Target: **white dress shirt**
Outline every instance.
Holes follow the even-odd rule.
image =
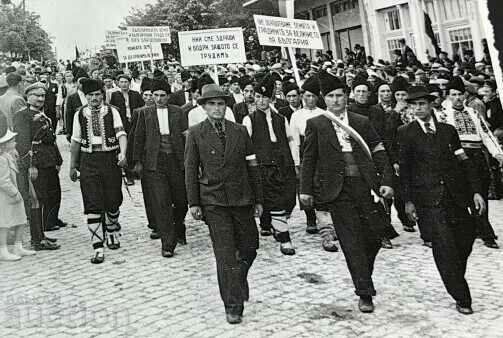
[[[113,118],[114,129],[116,130],[116,134],[117,140],[122,135],[126,136],[126,132],[124,130],[121,117],[119,113],[115,107],[111,107]],[[82,141],[80,121],[78,116],[79,110],[75,113],[73,121],[72,135],[71,139],[79,143]],[[91,145],[103,145],[102,139],[105,135],[94,135],[93,128],[89,128]],[[88,105],[83,108],[83,115],[87,118],[91,118],[91,110]],[[100,110],[100,115],[103,116],[107,114],[108,110],[107,106],[103,105]]]
[[[169,123],[169,115],[168,108],[157,108],[157,114],[159,126],[160,134],[163,135],[168,135],[170,134]]]
[[[206,112],[202,106],[198,105],[189,112],[188,117],[188,126],[190,127],[204,121],[207,117],[207,113]],[[225,115],[224,118],[232,122],[235,122],[234,114],[233,114],[232,110],[228,107],[226,107]]]
[[[315,109],[301,108],[293,112],[290,121],[290,128],[295,146],[292,152],[292,156],[295,163],[300,162],[300,152],[301,140],[305,135],[306,124],[308,119],[318,116],[324,113],[325,111],[317,107],[313,108]]]
[[[436,127],[433,119],[430,115],[430,119],[427,121],[425,121],[419,118],[416,118],[416,120],[419,124],[425,134],[427,134],[427,132],[425,124],[427,122],[431,123],[430,124],[430,129],[434,132],[436,132]]]
[[[352,148],[350,140],[351,140],[351,136],[344,131],[343,128],[339,127],[335,122],[332,122],[333,125],[337,135],[339,142],[340,143],[342,152],[352,152]],[[347,125],[349,125],[349,119],[348,121],[347,111],[344,112],[344,113],[338,116],[334,115],[337,118],[343,123]]]

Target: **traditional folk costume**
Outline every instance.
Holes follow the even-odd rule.
[[[122,193],[122,172],[117,163],[117,156],[120,150],[119,139],[126,136],[119,111],[108,104],[103,104],[99,107],[93,108],[86,104],[75,113],[73,128],[72,140],[80,145],[80,151],[78,167],[80,174],[80,184],[84,206],[84,212],[87,217],[88,228],[91,234],[92,245],[95,251],[95,256],[91,262],[100,264],[103,260],[96,257],[102,257],[105,240],[108,248],[114,250],[120,247],[119,239],[121,227],[118,221],[123,198]],[[85,95],[102,89],[99,81],[88,80],[82,84]]]
[[[439,122],[447,123],[455,127],[458,133],[463,148],[468,157],[476,164],[477,175],[481,179],[482,187],[482,195],[487,206],[488,206],[488,196],[490,181],[490,171],[483,149],[484,146],[492,157],[499,155],[503,155],[503,151],[499,143],[492,133],[488,128],[487,123],[477,113],[473,108],[465,106],[460,110],[454,108],[449,100],[443,102],[443,108],[436,116]],[[480,237],[488,246],[497,247],[497,244],[493,241],[497,238],[491,225],[488,218],[488,207],[486,211],[481,217],[477,217],[477,230]],[[456,76],[448,85],[448,90],[453,89],[465,93],[465,86],[461,79]]]
[[[281,243],[280,247],[282,254],[293,255],[296,251],[292,248],[288,222],[289,215],[295,206],[296,192],[296,179],[294,163],[292,156],[294,145],[287,119],[269,107],[265,111],[258,109],[244,118],[243,123],[246,127],[250,136],[257,155],[257,159],[261,173],[264,195],[264,212],[260,221],[261,227],[267,230],[272,229],[275,239]],[[255,87],[255,92],[269,98],[273,96],[274,82],[268,77]]]

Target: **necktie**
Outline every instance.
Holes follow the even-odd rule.
[[[425,122],[424,124],[426,132],[429,135],[434,135],[435,133],[435,131],[433,130],[430,122]]]
[[[222,122],[218,121],[216,123],[215,121],[215,126],[217,134],[222,144],[224,149],[225,149],[226,143],[226,136],[224,131],[223,128]]]

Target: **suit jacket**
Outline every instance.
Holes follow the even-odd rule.
[[[126,131],[126,133],[130,133],[131,123],[127,118],[126,111],[126,105],[124,97],[121,91],[115,91],[117,92],[112,92],[110,100],[110,104],[114,106],[118,109],[119,113],[121,116],[122,122]],[[135,109],[139,108],[144,106],[145,104],[141,95],[141,94],[133,90],[129,90],[128,93],[129,101],[129,105],[131,113],[131,118]]]
[[[176,105],[178,106],[182,106],[187,103],[185,96],[185,92],[182,88],[182,90],[180,90],[170,94],[168,100],[168,104]]]
[[[211,123],[207,118],[205,121],[191,127],[188,133],[185,154],[185,179],[188,201],[190,206],[205,206],[209,205],[228,206],[246,206],[262,202],[262,192],[260,183],[250,178],[251,174],[245,157],[254,154],[252,143],[248,133],[244,126],[225,120],[225,127],[226,141],[225,150]]]
[[[156,170],[161,138],[157,113],[157,107],[155,105],[143,107],[137,110],[138,116],[138,121],[136,125],[134,137],[134,147],[133,162],[142,162],[144,170]],[[168,105],[169,132],[172,138],[175,154],[181,169],[183,169],[184,159],[184,151],[185,145],[184,132],[187,128],[183,114],[179,107],[172,105]]]
[[[378,105],[373,106],[374,109],[379,110],[384,117],[384,127],[383,134],[379,136],[382,138],[382,139],[387,152],[390,159],[391,164],[398,163],[398,154],[396,145],[398,128],[403,124],[400,114],[393,110],[386,112],[385,111],[381,104],[376,104]]]
[[[320,186],[319,196],[315,196],[317,203],[326,203],[334,201],[338,196],[343,186],[345,171],[345,163],[342,150],[332,123],[327,117],[321,115],[307,120],[303,157],[301,168],[300,194],[314,195],[314,188],[315,174]],[[351,140],[353,155],[360,172],[370,189],[378,193],[380,185],[392,186],[392,175],[391,168],[385,150],[373,152],[373,161],[367,158],[363,150],[352,138]],[[354,113],[348,112],[349,125],[361,135],[371,150],[381,145],[381,140],[366,117]]]
[[[67,134],[67,138],[68,140],[71,136],[73,131],[73,125],[74,115],[83,104],[82,104],[78,91],[71,94],[66,98],[65,115],[65,127]]]
[[[236,123],[241,124],[244,117],[248,115],[249,113],[248,107],[246,102],[242,102],[233,105],[232,109]]]
[[[402,192],[402,197],[405,202],[412,201],[415,205],[426,206],[438,205],[441,200],[444,187],[448,190],[458,205],[465,208],[471,204],[473,192],[481,192],[480,181],[470,160],[461,161],[454,155],[457,150],[462,149],[458,133],[453,126],[435,121],[436,133],[431,140],[427,139],[431,136],[425,134],[418,121],[414,121],[398,129],[399,162],[400,168],[400,184]]]
[[[355,102],[348,106],[348,110],[355,113],[362,115],[368,118],[373,127],[380,137],[383,138],[385,129],[385,118],[384,111],[368,104],[363,105]]]

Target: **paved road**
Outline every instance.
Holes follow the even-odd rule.
[[[342,254],[323,252],[318,235],[307,235],[302,224],[303,218],[298,210],[294,211],[292,235],[298,253],[288,258],[280,254],[278,245],[269,237],[261,239],[261,248],[250,274],[251,300],[246,306],[243,324],[236,326],[227,325],[217,286],[215,264],[207,228],[204,224],[187,219],[189,245],[177,248],[175,259],[165,259],[160,256],[160,242],[149,240],[139,184],[132,187],[134,203],[125,195],[121,218],[123,227],[122,248],[115,252],[106,251],[106,263],[96,266],[89,263],[92,252],[83,216],[79,187],[67,178],[68,167],[63,167],[62,175],[63,202],[61,217],[75,226],[50,233],[63,245],[59,251],[38,253],[19,262],[0,262],[0,337],[297,337],[503,337],[503,250],[487,249],[478,239],[469,262],[467,277],[472,289],[474,316],[462,316],[456,312],[454,303],[445,291],[435,267],[430,250],[422,245],[417,233],[405,233],[397,226],[402,235],[394,240],[395,249],[381,251],[376,262],[374,280],[378,295],[375,299],[376,311],[372,314],[359,313],[350,277]],[[491,206],[491,220],[499,235],[503,234],[503,201],[492,201]],[[61,141],[64,157],[68,159],[68,146]]]

